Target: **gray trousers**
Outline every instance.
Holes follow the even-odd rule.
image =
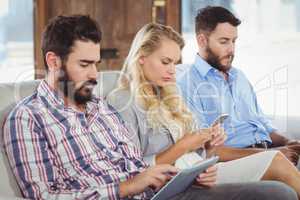
[[[298,200],[296,192],[290,187],[283,183],[275,181],[261,181],[257,182],[248,183],[228,184],[221,184],[211,188],[203,188],[195,186],[191,186],[188,190],[172,198],[172,200]]]

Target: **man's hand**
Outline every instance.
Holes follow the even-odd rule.
[[[299,159],[300,151],[300,141],[298,140],[290,140],[278,132],[277,131],[273,131],[270,135],[272,142],[272,148],[281,151],[290,161],[296,165],[297,165]]]
[[[289,146],[287,147],[295,151],[295,153],[296,151],[299,156],[300,154],[300,141],[298,140],[289,140],[286,145]]]
[[[274,148],[277,149],[285,155],[288,159],[289,160],[296,165],[298,164],[299,156],[299,154],[292,148],[296,148],[293,146],[287,146],[289,145],[285,146]]]
[[[171,165],[165,164],[163,165],[157,165],[149,168],[134,177],[133,178],[126,181],[120,183],[120,197],[122,198],[133,195],[141,193],[148,187],[154,188],[157,192],[166,182],[172,178],[172,174],[176,174],[178,171],[178,169]]]
[[[216,165],[209,167],[205,172],[200,174],[196,179],[196,184],[202,186],[208,187],[212,187],[216,185],[217,173],[217,165]]]

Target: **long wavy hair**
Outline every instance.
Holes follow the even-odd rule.
[[[147,120],[149,124],[153,128],[159,128],[164,127],[169,130],[174,140],[176,141],[182,137],[186,133],[192,132],[194,128],[193,118],[191,113],[187,108],[179,94],[175,83],[162,87],[161,88],[153,85],[145,78],[142,67],[140,64],[139,60],[141,56],[147,56],[151,54],[159,48],[163,39],[168,39],[177,43],[181,50],[184,45],[184,41],[180,35],[171,27],[155,23],[149,23],[140,29],[136,35],[131,46],[129,53],[124,63],[119,81],[119,89],[125,88],[130,90],[131,95],[134,95],[134,100],[139,103],[146,112]]]

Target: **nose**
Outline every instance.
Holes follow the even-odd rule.
[[[169,67],[168,72],[169,74],[174,75],[176,71],[176,65],[172,63],[171,63]]]
[[[97,68],[96,64],[91,65],[91,68],[90,68],[88,76],[89,76],[89,79],[95,79],[96,81],[98,70],[97,72]]]
[[[228,48],[228,54],[234,54],[235,48],[235,43],[233,42],[231,42]]]

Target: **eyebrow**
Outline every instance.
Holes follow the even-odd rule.
[[[172,62],[174,60],[168,57],[162,57],[163,60],[166,59],[170,62]],[[175,64],[179,64],[181,59],[180,57],[176,63],[175,61]]]
[[[82,59],[78,61],[90,64],[97,63],[98,64],[99,62],[100,64],[102,60],[101,59],[95,62],[94,60],[90,60]]]
[[[229,40],[231,39],[224,37],[222,37],[217,40]]]
[[[226,37],[222,37],[217,40],[229,40],[231,39]],[[235,40],[238,38],[236,37],[234,38],[232,39]]]

